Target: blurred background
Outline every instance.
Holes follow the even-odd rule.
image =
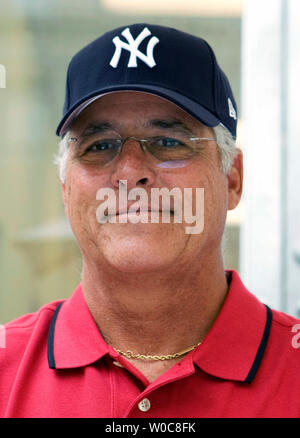
[[[61,116],[65,90],[66,70],[71,57],[82,47],[105,32],[119,26],[140,22],[145,22],[175,27],[206,39],[212,47],[222,68],[228,76],[239,108],[238,145],[243,151],[245,163],[245,181],[243,198],[238,208],[228,214],[223,243],[225,267],[239,272],[246,286],[263,301],[277,309],[300,317],[300,202],[298,176],[300,165],[298,122],[300,94],[299,73],[300,60],[297,45],[300,41],[299,19],[300,9],[298,0],[94,0],[10,0],[0,0],[0,198],[0,322],[4,323],[25,313],[34,311],[47,302],[70,296],[80,280],[81,256],[65,216],[57,170],[53,163],[59,139],[54,133]]]

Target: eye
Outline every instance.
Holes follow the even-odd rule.
[[[179,140],[174,138],[165,137],[162,137],[154,139],[153,143],[155,144],[155,146],[166,148],[175,148],[180,146],[184,146],[184,143]]]
[[[92,152],[106,152],[114,150],[118,148],[120,143],[120,139],[103,139],[105,140],[101,140],[95,141],[91,146],[87,147],[85,153]]]

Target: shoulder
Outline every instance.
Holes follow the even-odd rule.
[[[272,309],[272,318],[270,331],[263,362],[268,363],[274,378],[277,376],[277,381],[285,382],[286,386],[295,390],[297,386],[298,396],[300,395],[299,375],[300,357],[300,319],[277,310]]]
[[[293,328],[300,324],[300,319],[288,314],[278,310],[272,309],[272,321],[277,330],[279,330],[285,332],[290,332],[292,328]]]
[[[59,300],[46,304],[36,311],[36,312],[25,314],[13,320],[2,326],[6,334],[7,340],[11,338],[12,336],[22,337],[30,334],[38,324],[43,323],[47,324],[47,323],[52,317],[59,303],[65,300]]]
[[[59,303],[65,300],[57,300],[45,305],[35,312],[23,315],[1,326],[0,364],[0,371],[3,377],[4,370],[8,370],[12,368],[17,368],[26,350],[33,340],[38,340],[47,339],[49,329],[53,315]]]
[[[16,378],[24,369],[28,363],[32,365],[40,362],[40,353],[46,351],[49,330],[54,313],[59,303],[65,300],[58,300],[45,305],[35,312],[21,316],[14,320],[6,324],[1,326],[0,338],[0,386],[1,390],[0,405],[0,418],[4,412],[12,390],[15,384]]]
[[[273,332],[278,342],[281,340],[284,342],[288,341],[288,342],[292,348],[296,349],[300,347],[300,319],[280,311],[272,309],[272,328],[271,332]]]

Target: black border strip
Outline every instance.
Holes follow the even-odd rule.
[[[49,331],[48,338],[47,354],[49,367],[51,369],[56,369],[54,355],[54,337],[55,325],[58,313],[64,301],[63,301],[58,304],[58,305],[53,315]]]
[[[260,344],[255,358],[251,368],[245,380],[245,382],[250,384],[253,380],[255,376],[261,362],[266,347],[270,332],[272,321],[272,312],[270,308],[266,305],[265,305],[267,313],[267,318],[265,327],[262,339]]]

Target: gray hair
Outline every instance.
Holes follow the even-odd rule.
[[[58,147],[58,152],[54,155],[54,159],[53,163],[57,166],[59,177],[61,182],[64,183],[66,182],[66,178],[67,164],[69,153],[69,147],[70,145],[69,140],[70,136],[68,131],[61,139],[59,142]]]
[[[225,126],[221,124],[213,128],[220,155],[221,168],[226,175],[230,171],[234,157],[237,155],[238,150],[235,145],[235,140]],[[69,154],[69,132],[67,132],[64,137],[60,140],[59,145],[58,153],[54,155],[54,159],[53,163],[57,166],[60,180],[64,184],[66,180],[67,163]]]
[[[235,139],[230,132],[224,125],[220,123],[219,125],[213,128],[214,133],[218,147],[220,158],[221,168],[225,174],[228,174],[231,168],[234,159],[238,153],[238,149],[236,146]]]

